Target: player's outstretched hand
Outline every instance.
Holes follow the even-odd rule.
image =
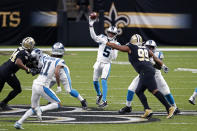
[[[162,68],[165,73],[168,73],[169,72],[169,68],[167,66],[163,65]]]
[[[96,20],[97,19],[91,19],[89,15],[89,26],[93,26],[93,25]]]
[[[56,93],[60,93],[62,90],[60,86],[58,86],[56,92]]]

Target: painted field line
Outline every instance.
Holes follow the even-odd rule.
[[[160,51],[197,51],[197,48],[156,48]],[[98,48],[66,48],[65,51],[98,51]],[[4,52],[9,51],[13,51],[16,49],[14,48],[0,48],[0,51],[6,51]],[[39,48],[43,51],[51,51],[51,48]]]

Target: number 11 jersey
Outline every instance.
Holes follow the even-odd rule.
[[[39,75],[34,81],[34,83],[36,83],[40,85],[44,86],[48,88],[55,74],[55,68],[59,65],[65,67],[66,67],[64,60],[63,59],[47,56],[43,56],[40,61],[42,63],[42,67],[41,71]]]

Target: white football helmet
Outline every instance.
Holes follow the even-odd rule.
[[[136,44],[134,45],[142,46],[143,41],[142,37],[138,34],[135,34],[131,37],[130,42],[132,44]]]
[[[113,39],[115,39],[118,34],[118,29],[114,26],[110,26],[107,30],[107,35],[110,40]],[[108,32],[109,33],[112,33],[113,35],[114,36],[109,36]]]
[[[43,55],[42,51],[40,49],[36,48],[31,52],[31,54],[32,58],[36,59],[38,62],[39,60]]]
[[[151,50],[154,52],[155,52],[157,45],[155,41],[153,40],[149,40],[145,42],[147,43],[143,44],[148,47],[150,49],[151,46],[153,48]]]
[[[61,56],[64,55],[64,45],[62,43],[58,42],[56,42],[52,47],[52,55],[57,55]]]
[[[31,37],[27,37],[23,39],[21,45],[23,46],[21,47],[27,50],[33,50],[35,43],[34,39]]]

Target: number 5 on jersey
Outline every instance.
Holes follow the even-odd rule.
[[[138,49],[138,56],[139,56],[138,60],[141,61],[149,61],[149,55],[147,50],[145,49]]]

